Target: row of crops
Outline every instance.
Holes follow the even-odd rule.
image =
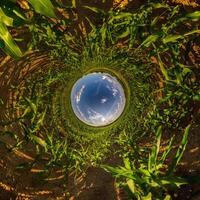
[[[78,1],[74,0],[67,2],[60,0],[5,0],[0,2],[0,47],[3,52],[2,57],[12,57],[13,62],[19,62],[22,68],[14,70],[26,70],[26,64],[36,68],[29,73],[24,72],[24,78],[15,77],[17,81],[12,84],[7,84],[9,89],[5,95],[4,82],[8,77],[1,75],[0,109],[2,110],[0,117],[0,145],[10,153],[18,151],[26,152],[30,150],[34,156],[33,160],[15,165],[19,169],[30,169],[42,163],[41,174],[49,175],[55,169],[61,169],[66,178],[71,173],[77,175],[84,174],[90,166],[100,168],[110,173],[116,180],[116,186],[124,189],[130,199],[161,199],[166,200],[173,199],[173,194],[179,188],[188,184],[192,185],[198,183],[198,178],[184,174],[178,173],[177,169],[185,152],[191,133],[195,127],[199,126],[200,89],[199,85],[200,73],[200,13],[198,4],[188,13],[182,6],[166,1],[155,1],[151,0],[138,2],[114,1],[99,0],[98,2]],[[73,113],[68,100],[70,95],[72,84],[78,79],[89,71],[101,71],[106,69],[117,74],[124,84],[127,100],[127,104],[123,115],[114,123],[109,126],[98,128],[87,126],[79,122]],[[118,155],[123,162],[122,166],[111,166],[104,161],[111,155]],[[8,100],[10,94],[13,98],[12,101]],[[2,72],[7,69],[0,68]],[[191,193],[189,199],[193,198]]]

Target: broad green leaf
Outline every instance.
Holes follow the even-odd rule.
[[[18,58],[22,56],[22,53],[20,49],[14,41],[7,28],[1,21],[0,23],[0,35],[1,41],[2,39],[4,43],[4,47],[3,48],[5,52],[15,58]]]
[[[157,35],[151,35],[147,37],[142,43],[139,47],[139,48],[144,47],[148,47],[158,39],[160,37]]]
[[[54,7],[50,0],[27,0],[33,7],[35,10],[37,12],[41,14],[49,17],[56,18],[55,12],[54,11]]]
[[[1,7],[0,9],[0,22],[4,23],[6,26],[13,26],[13,19],[12,18],[7,16],[3,11]]]

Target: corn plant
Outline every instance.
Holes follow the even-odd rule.
[[[33,10],[38,13],[49,17],[56,17],[54,9],[55,9],[50,0],[30,0],[24,1],[10,0],[0,1],[0,39],[1,47],[6,53],[15,58],[20,58],[23,54],[21,50],[18,46],[15,41],[17,38],[14,39],[9,31],[10,28],[16,28],[20,26],[28,24],[28,25],[32,23],[30,18],[28,18],[25,13],[24,15],[24,9],[27,13],[27,9],[29,11]],[[33,9],[31,7],[32,5]]]
[[[138,156],[134,159],[130,157],[124,157],[124,165],[126,166],[113,167],[105,165],[101,166],[107,171],[110,172],[113,176],[117,178],[120,187],[123,187],[128,193],[130,197],[136,199],[140,200],[151,199],[164,199],[166,200],[171,198],[168,192],[173,189],[180,187],[182,185],[187,184],[187,180],[183,178],[176,176],[174,173],[178,164],[180,161],[185,150],[187,144],[190,127],[190,125],[188,125],[185,130],[182,140],[179,146],[175,155],[169,164],[166,163],[167,158],[171,152],[174,138],[173,136],[169,141],[168,144],[163,152],[159,153],[160,149],[161,137],[162,130],[160,125],[156,133],[156,140],[151,149],[136,148],[136,152],[132,152]],[[147,153],[149,155],[147,158]]]

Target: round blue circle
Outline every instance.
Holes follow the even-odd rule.
[[[115,121],[122,113],[124,109],[126,100],[123,88],[116,78],[107,73],[96,72],[85,75],[76,82],[72,88],[71,95],[71,102],[72,108],[76,116],[83,122],[91,126],[95,126],[95,127],[108,125]]]

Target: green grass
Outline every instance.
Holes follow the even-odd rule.
[[[17,122],[21,132],[13,134],[17,144],[10,148],[21,148],[25,150],[28,143],[32,142],[39,158],[46,156],[45,171],[58,166],[69,172],[82,172],[90,166],[97,166],[104,161],[111,151],[112,145],[116,143],[120,146],[119,152],[124,159],[129,153],[129,147],[144,136],[152,136],[161,124],[164,130],[175,130],[177,134],[181,134],[187,125],[195,122],[195,117],[193,113],[195,105],[199,103],[200,96],[199,81],[199,65],[189,66],[183,58],[183,54],[188,44],[196,41],[199,34],[199,29],[196,25],[200,19],[198,11],[188,14],[182,13],[179,6],[171,6],[165,3],[157,3],[149,0],[146,4],[134,11],[118,10],[111,10],[107,12],[95,8],[85,7],[100,16],[100,23],[96,24],[90,19],[86,17],[82,20],[88,33],[77,38],[66,30],[62,32],[55,28],[57,24],[39,15],[34,23],[29,25],[29,29],[33,36],[30,46],[42,52],[48,53],[52,59],[48,72],[41,73],[40,76],[34,75],[26,80],[26,87],[22,96],[17,104],[21,114]],[[82,76],[93,71],[101,71],[110,73],[116,77],[124,87],[126,98],[126,107],[120,118],[108,126],[97,128],[89,126],[80,121],[74,114],[70,102],[70,95],[73,84]],[[156,161],[159,151],[157,138],[154,145],[149,163],[142,163],[145,170],[152,165],[151,161]],[[185,136],[182,145],[177,154],[170,171],[174,172],[187,142]],[[58,23],[69,28],[72,22],[68,19],[63,19]],[[129,158],[130,163],[138,162],[135,156]],[[134,147],[135,152],[137,156],[143,149]],[[71,7],[62,7],[72,13]],[[149,197],[153,194],[145,193],[144,196]],[[77,7],[73,0],[72,8]],[[149,191],[148,185],[144,190]],[[149,168],[148,173],[153,171]],[[78,29],[74,31],[78,33]]]

